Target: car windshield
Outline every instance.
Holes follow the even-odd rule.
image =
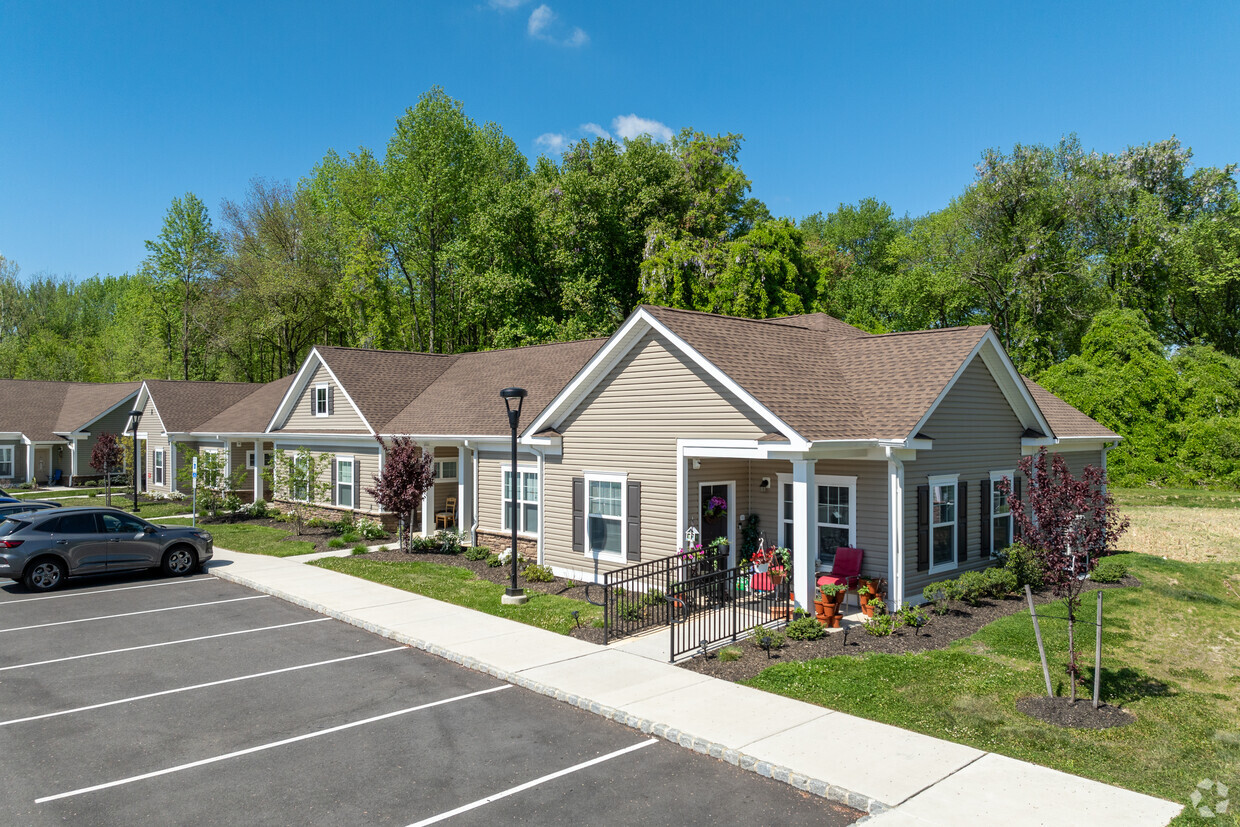
[[[4,519],[0,524],[0,537],[7,536],[29,525],[28,522],[9,518],[11,519]]]

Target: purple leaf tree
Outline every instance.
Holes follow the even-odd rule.
[[[92,450],[90,461],[91,467],[103,474],[105,482],[105,503],[110,506],[111,484],[111,473],[122,464],[124,460],[123,448],[114,435],[105,431],[100,433]]]
[[[366,489],[383,508],[400,516],[404,527],[399,539],[402,551],[408,552],[414,512],[421,503],[425,492],[432,487],[434,476],[433,456],[423,451],[412,438],[397,436],[389,443],[376,434],[376,438],[385,451],[385,457],[381,474],[375,477],[375,486]]]
[[[1049,454],[1043,447],[1037,455],[1023,458],[1018,467],[1029,483],[1023,501],[1012,493],[1010,481],[1004,479],[998,484],[1000,493],[1007,498],[1018,534],[1023,542],[1036,551],[1045,569],[1044,581],[1056,597],[1063,598],[1068,615],[1069,655],[1068,671],[1071,685],[1071,700],[1075,703],[1077,683],[1080,679],[1080,666],[1075,646],[1075,627],[1082,594],[1089,584],[1087,577],[1099,558],[1114,552],[1119,537],[1128,529],[1129,521],[1118,513],[1111,496],[1105,492],[1106,472],[1095,466],[1086,466],[1079,479],[1074,476],[1061,454]]]

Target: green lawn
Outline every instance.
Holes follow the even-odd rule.
[[[602,618],[602,608],[584,601],[529,591],[529,602],[522,606],[508,606],[500,604],[505,586],[478,578],[472,571],[462,567],[426,562],[387,562],[352,557],[319,559],[310,564],[362,578],[566,635],[575,624],[570,612],[578,610],[582,626]]]
[[[281,528],[240,524],[200,524],[202,528],[212,534],[215,546],[234,551],[282,557],[311,553],[315,551],[315,544],[309,541],[286,539],[292,536],[291,531]],[[191,518],[170,518],[151,521],[166,525],[191,525]]]
[[[1186,804],[1198,780],[1209,778],[1240,785],[1240,565],[1168,561],[1146,555],[1128,554],[1131,571],[1143,581],[1143,587],[1106,591],[1104,599],[1103,700],[1122,705],[1138,717],[1131,726],[1101,731],[1063,729],[1028,718],[1015,709],[1016,698],[1045,692],[1032,626],[1027,611],[997,621],[947,649],[919,654],[831,658],[773,666],[748,682],[754,687]],[[1042,626],[1057,692],[1066,695],[1066,624],[1049,619]],[[1081,651],[1088,662],[1086,681],[1092,681],[1093,628],[1083,627]],[[1174,824],[1239,823],[1233,815],[1208,822],[1194,813],[1182,815]],[[1091,618],[1096,599],[1090,592],[1083,601]],[[1062,604],[1049,604],[1044,613],[1064,615]],[[1089,696],[1091,684],[1079,690]]]
[[[1169,505],[1174,506],[1196,508],[1240,508],[1240,491],[1193,489],[1155,488],[1151,487],[1133,488],[1113,488],[1109,489],[1121,511],[1127,508]]]
[[[127,502],[122,498],[118,498],[114,495],[112,500],[113,506],[138,515],[147,520],[153,520],[172,515],[190,514],[192,509],[189,500],[178,502],[173,501],[163,502],[141,503],[139,509],[135,512],[132,508],[132,499]],[[90,504],[95,505],[103,505],[101,498],[97,498]]]
[[[102,498],[104,489],[98,488],[83,487],[70,490],[56,490],[52,491],[45,489],[30,491],[9,490],[9,494],[17,499],[37,499],[58,500],[76,497],[87,497],[92,493],[98,493]],[[120,493],[121,489],[113,488],[113,494],[114,498]]]

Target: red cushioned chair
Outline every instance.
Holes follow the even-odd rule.
[[[831,572],[820,576],[817,581],[818,586],[829,584],[844,584],[848,590],[855,590],[859,584],[862,562],[864,551],[860,549],[848,547],[840,547],[836,549]]]

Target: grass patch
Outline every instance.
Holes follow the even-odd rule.
[[[60,500],[78,497],[88,497],[92,493],[96,493],[103,497],[104,488],[75,488],[70,491],[62,490],[52,490],[42,489],[30,491],[20,491],[8,489],[9,496],[22,500],[32,499],[51,500]],[[114,500],[122,490],[114,487],[112,491]]]
[[[1153,554],[1184,562],[1197,563],[1240,563],[1240,511],[1216,508],[1166,506],[1134,507],[1120,509],[1131,521],[1129,531],[1119,540],[1123,549]]]
[[[1131,726],[1101,731],[1064,730],[1029,718],[1015,710],[1016,698],[1045,692],[1032,627],[1027,611],[999,620],[947,649],[912,655],[872,654],[861,658],[839,657],[773,666],[748,682],[751,686],[1186,804],[1199,780],[1210,777],[1230,784],[1240,781],[1240,699],[1237,692],[1240,600],[1227,586],[1240,592],[1240,564],[1189,564],[1145,555],[1125,554],[1131,572],[1143,581],[1143,587],[1105,592],[1102,699],[1124,706],[1138,717]],[[1057,693],[1066,694],[1066,624],[1048,617],[1065,614],[1061,604],[1049,604],[1042,627]],[[1092,681],[1092,628],[1080,628],[1082,654],[1089,664],[1084,677]],[[1178,825],[1208,823],[1191,812],[1173,822]],[[1095,596],[1091,592],[1084,597],[1084,612],[1092,618]],[[1092,683],[1078,690],[1088,696]]]
[[[291,536],[291,532],[281,528],[242,524],[200,524],[202,528],[212,534],[214,543],[218,547],[234,551],[280,557],[285,557],[315,552],[315,544],[310,541],[285,539]],[[192,524],[189,517],[159,520],[161,524],[171,525],[175,524],[186,525]]]
[[[602,619],[602,608],[583,601],[530,591],[528,603],[522,606],[508,606],[500,604],[505,586],[478,578],[471,570],[456,566],[426,562],[390,562],[353,558],[328,558],[314,561],[310,564],[358,577],[562,634],[567,634],[575,624],[570,612],[578,610],[582,626]]]
[[[161,517],[191,513],[192,507],[188,499],[181,502],[170,501],[166,502],[141,503],[138,511],[132,511],[132,499],[128,502],[113,496],[113,507],[119,508],[148,520],[154,520]],[[103,505],[96,499],[88,504],[94,506]]]

